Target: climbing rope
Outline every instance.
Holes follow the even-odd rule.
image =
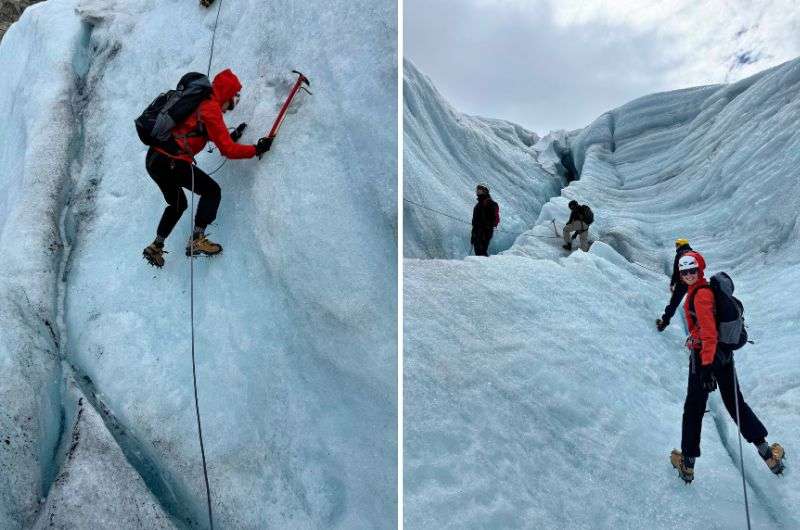
[[[404,201],[418,207],[441,215],[463,224],[471,226],[471,223],[436,209],[428,207],[406,198],[403,198]],[[554,219],[552,219],[553,227],[555,234],[554,236],[547,236],[529,233],[530,232],[514,232],[503,230],[496,228],[495,231],[500,232],[507,233],[518,236],[523,234],[528,237],[540,238],[563,239],[558,234]],[[658,274],[664,274],[660,271],[657,271],[641,264],[635,261],[629,261],[633,264],[648,271]],[[576,232],[577,235],[580,232]]]
[[[745,475],[743,461],[742,436],[740,423],[739,402],[739,395],[738,378],[736,374],[734,361],[731,359],[732,366],[734,389],[734,395],[736,415],[736,420],[738,435],[740,466],[743,487],[745,508],[746,512],[747,526],[748,530],[751,530],[751,525]]]
[[[213,523],[210,488],[209,484],[202,432],[201,420],[198,397],[196,369],[195,346],[194,313],[194,259],[193,255],[194,223],[194,202],[195,180],[194,164],[191,164],[192,186],[192,191],[190,217],[190,226],[192,227],[189,242],[190,254],[189,258],[190,266],[190,311],[191,333],[191,346],[194,398],[203,470],[206,492],[209,523],[211,530],[213,530]]]
[[[190,277],[190,311],[192,367],[193,379],[194,399],[203,471],[206,493],[209,524],[211,530],[214,528],[211,501],[211,497],[204,446],[198,396],[195,345],[194,312],[194,254],[193,250],[194,228],[195,177],[194,162],[190,165],[191,171],[191,197],[189,249]],[[218,9],[212,33],[212,38],[207,72],[209,76],[213,57],[216,32],[223,0],[219,0]]]
[[[210,77],[210,71],[213,57],[215,41],[215,37],[222,4],[223,0],[219,0],[218,8],[212,33],[212,39],[210,48],[209,59],[207,70],[207,77]],[[225,159],[217,168],[208,174],[209,176],[215,173],[224,166],[228,159]]]
[[[656,274],[663,275],[665,275],[663,271],[656,270],[639,263],[639,262],[634,261],[632,260],[629,262],[645,270],[647,270]]]
[[[441,211],[423,205],[406,198],[403,198],[404,201],[423,209],[434,212],[449,218],[456,221],[467,225],[472,226],[472,223],[456,217]],[[495,231],[498,232],[508,233],[514,235],[520,235],[524,232],[513,232],[495,228]]]
[[[210,71],[213,57],[215,41],[215,37],[222,4],[224,0],[219,0],[217,13],[212,33],[212,39],[211,43],[209,61],[208,60],[207,76],[210,76]]]

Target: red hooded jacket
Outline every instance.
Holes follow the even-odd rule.
[[[700,361],[703,366],[713,363],[717,347],[718,337],[716,326],[714,299],[713,293],[710,288],[700,288],[709,285],[703,275],[706,265],[703,257],[697,251],[690,251],[683,256],[693,256],[698,264],[698,279],[693,285],[688,286],[687,297],[687,302],[684,306],[686,318],[691,336],[701,342]],[[690,309],[692,299],[697,322],[691,316]]]
[[[222,106],[231,99],[241,90],[242,86],[238,78],[229,68],[216,75],[212,83],[212,94],[210,98],[203,101],[189,117],[172,130],[173,135],[180,146],[194,155],[200,152],[205,146],[209,139],[215,143],[222,155],[230,159],[244,159],[256,156],[256,149],[254,145],[242,145],[234,142],[223,119]],[[196,130],[198,121],[204,125],[207,135],[190,136],[185,138],[180,137]],[[173,155],[159,149],[162,153],[177,159],[184,160],[191,163],[194,159],[188,154]]]

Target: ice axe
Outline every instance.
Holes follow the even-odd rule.
[[[296,70],[292,70],[292,73],[297,74],[298,78],[290,91],[275,120],[270,131],[269,132],[266,137],[269,138],[275,138],[289,108],[297,92],[301,89],[307,92],[308,94],[313,95],[304,85],[310,86],[310,80],[302,73]]]

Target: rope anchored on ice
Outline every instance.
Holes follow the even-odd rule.
[[[404,197],[403,201],[418,207],[441,215],[471,227],[472,223],[436,209],[432,208],[426,206],[411,200]],[[525,232],[513,232],[496,228],[495,227],[495,231],[515,235],[520,235]]]

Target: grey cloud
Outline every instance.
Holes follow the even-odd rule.
[[[638,97],[655,92],[678,89],[697,84],[696,73],[707,59],[707,50],[686,51],[687,42],[674,32],[639,29],[609,22],[595,22],[562,27],[555,24],[547,2],[534,0],[523,9],[507,2],[493,5],[473,0],[406,0],[404,8],[404,53],[431,79],[456,108],[464,112],[514,121],[543,134],[554,129],[583,127],[604,112]],[[729,29],[732,40],[741,26]],[[731,66],[720,64],[722,77]],[[742,57],[748,62],[758,56]],[[689,79],[691,68],[696,79]]]

